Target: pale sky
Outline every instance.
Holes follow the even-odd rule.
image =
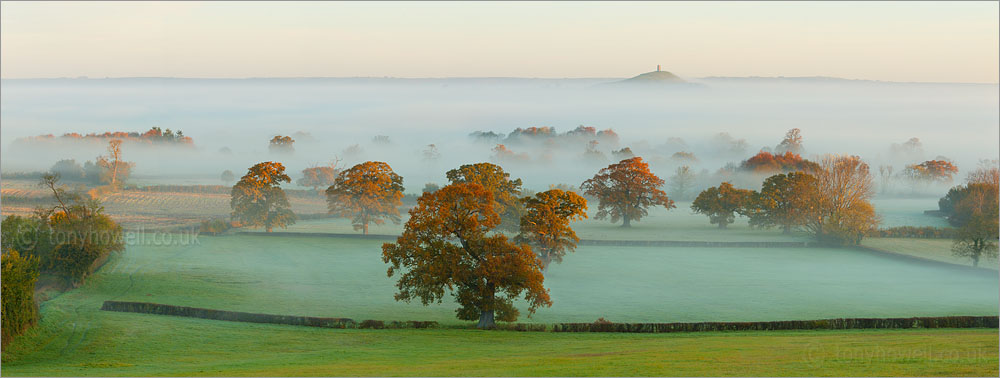
[[[337,77],[627,77],[655,69],[656,64],[683,77],[726,76],[823,76],[892,81],[949,82],[998,82],[1000,47],[997,2],[848,2],[836,3],[802,2],[728,3],[636,2],[469,3],[305,2],[293,3],[243,2],[2,2],[0,17],[0,78],[69,77]]]

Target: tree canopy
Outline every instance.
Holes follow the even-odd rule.
[[[354,230],[362,230],[364,234],[368,234],[370,224],[382,225],[387,219],[397,224],[401,221],[399,209],[402,204],[404,186],[402,177],[394,172],[387,163],[375,161],[368,161],[354,166],[340,173],[331,185],[326,191],[329,213],[351,218]]]
[[[754,208],[750,215],[750,226],[766,228],[777,226],[781,227],[784,233],[789,233],[793,227],[804,225],[810,218],[816,214],[818,201],[817,182],[816,178],[809,174],[801,172],[794,172],[786,174],[779,174],[768,177],[763,183],[761,189],[754,202]]]
[[[907,166],[903,174],[912,180],[925,183],[935,183],[933,182],[950,183],[953,181],[953,176],[958,172],[958,168],[954,164],[949,161],[943,160],[931,160],[925,161],[919,164],[911,165]]]
[[[592,178],[585,181],[580,185],[586,194],[595,197],[599,200],[598,211],[595,215],[594,219],[604,219],[609,218],[613,224],[623,219],[622,227],[629,227],[632,221],[638,221],[648,214],[648,208],[654,206],[663,206],[668,209],[675,208],[674,201],[668,198],[665,192],[660,189],[665,182],[650,171],[648,164],[643,161],[641,157],[635,157],[630,159],[626,159],[602,169]]]
[[[234,220],[245,226],[265,227],[267,232],[271,232],[274,227],[285,227],[295,223],[295,216],[291,209],[285,193],[281,188],[279,184],[291,182],[290,177],[284,173],[285,167],[279,162],[263,162],[255,165],[234,185],[231,191],[231,215]]]
[[[863,236],[879,224],[879,220],[870,201],[874,194],[874,185],[872,176],[869,171],[869,166],[856,156],[829,156],[823,159],[820,170],[816,172],[818,204],[817,213],[809,218],[804,226],[815,235],[818,240],[825,243],[858,245]]]
[[[806,172],[814,172],[820,168],[817,163],[804,159],[799,155],[790,151],[779,154],[774,154],[764,151],[762,151],[757,154],[744,161],[740,165],[740,170],[761,173],[775,173],[801,171]]]
[[[502,167],[489,163],[465,164],[447,172],[446,176],[451,183],[475,183],[479,184],[489,191],[497,203],[496,211],[501,215],[500,230],[515,232],[520,228],[520,219],[524,209],[519,199],[522,189],[522,179],[510,179],[510,175],[504,171]]]
[[[269,151],[273,153],[290,153],[294,152],[294,142],[296,141],[289,136],[285,136],[275,135],[269,142]]]
[[[528,245],[516,245],[504,235],[492,232],[501,222],[491,191],[477,183],[454,183],[446,186],[437,191],[424,193],[411,211],[403,233],[394,243],[383,243],[383,261],[391,265],[387,273],[389,277],[399,274],[395,300],[408,301],[418,299],[425,305],[435,302],[440,303],[448,290],[460,304],[456,317],[465,320],[479,320],[478,328],[493,328],[496,320],[515,321],[520,313],[512,301],[523,294],[528,306],[529,316],[539,307],[552,305],[547,291],[543,285],[542,264]]]
[[[720,229],[724,229],[729,224],[734,222],[736,214],[747,215],[754,197],[755,193],[749,190],[734,188],[729,182],[723,182],[717,187],[711,187],[701,192],[693,202],[691,207],[696,213],[700,213],[708,216],[711,224],[717,224]]]
[[[587,203],[585,199],[573,192],[556,189],[551,189],[537,194],[532,197],[526,197],[521,200],[525,205],[526,210],[525,214],[521,219],[520,234],[515,238],[516,242],[526,243],[533,246],[542,262],[544,270],[552,262],[561,262],[566,252],[574,250],[580,239],[569,225],[571,221],[587,218]]]

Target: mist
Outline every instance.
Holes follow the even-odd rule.
[[[138,183],[221,184],[219,173],[229,169],[239,176],[258,161],[284,162],[294,180],[302,169],[339,159],[342,167],[368,160],[386,161],[403,177],[408,192],[419,192],[426,182],[445,183],[445,172],[462,164],[491,161],[502,165],[512,176],[524,179],[525,189],[544,190],[551,184],[577,185],[616,159],[612,152],[626,147],[649,162],[653,172],[666,180],[679,165],[690,165],[696,171],[714,172],[728,163],[739,163],[764,148],[774,148],[790,128],[799,128],[804,138],[805,158],[817,159],[824,154],[859,155],[874,168],[889,163],[899,172],[907,165],[942,156],[955,162],[961,170],[957,182],[982,159],[997,159],[1000,112],[997,84],[897,83],[817,78],[704,78],[687,85],[615,85],[616,79],[526,79],[504,78],[459,79],[333,78],[270,79],[172,79],[166,78],[82,79],[4,79],[0,108],[1,169],[5,172],[45,171],[60,159],[91,160],[105,152],[105,143],[61,142],[25,144],[20,138],[49,134],[145,131],[154,126],[181,131],[193,138],[193,147],[154,146],[125,143],[124,158],[136,163],[131,181]],[[516,128],[551,127],[560,135],[582,126],[616,132],[618,140],[601,140],[595,147],[605,158],[584,159],[588,139],[555,138],[549,142],[506,138]],[[296,140],[293,154],[271,154],[267,142],[274,135],[290,135]],[[922,149],[900,154],[891,147],[919,137]],[[504,138],[485,140],[469,137],[476,131],[502,133]],[[679,162],[670,158],[676,152],[692,152],[698,161]],[[501,143],[513,154],[506,158],[497,157],[493,149]],[[433,143],[440,157],[428,160],[423,153]]]

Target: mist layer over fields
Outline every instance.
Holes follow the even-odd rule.
[[[522,315],[520,321],[549,323],[594,321],[599,317],[624,322],[758,321],[850,317],[895,317],[997,314],[996,274],[895,260],[852,249],[801,248],[698,248],[582,247],[549,270],[544,281],[554,300],[552,308],[542,308],[530,319]],[[115,299],[253,312],[392,320],[429,320],[457,324],[451,297],[429,307],[393,301],[395,279],[384,276],[387,266],[380,261],[379,241],[332,238],[241,236],[201,237],[198,244],[181,247],[130,246],[122,258],[102,271],[107,280],[133,280],[133,287]]]
[[[516,128],[549,126],[562,133],[582,125],[615,130],[620,142],[597,145],[608,161],[580,159],[587,145],[506,144],[518,159],[500,163],[516,177],[524,178],[526,188],[543,189],[554,183],[578,184],[615,158],[610,152],[626,146],[650,162],[652,170],[666,179],[677,165],[665,162],[675,151],[693,152],[699,159],[694,168],[714,171],[728,162],[739,162],[764,147],[774,147],[789,128],[801,128],[807,157],[828,153],[860,154],[871,165],[894,164],[899,172],[906,165],[941,156],[954,160],[964,172],[975,167],[978,159],[998,157],[998,85],[885,83],[828,79],[701,79],[699,85],[613,85],[614,79],[258,79],[231,80],[151,79],[78,79],[2,80],[2,166],[4,172],[45,170],[60,159],[92,160],[105,150],[101,143],[41,148],[23,146],[14,140],[34,135],[115,131],[144,131],[154,126],[179,130],[194,139],[194,148],[124,146],[125,159],[136,162],[135,180],[172,181],[202,177],[205,184],[219,184],[219,174],[228,168],[239,175],[256,162],[271,160],[283,162],[294,176],[302,169],[340,156],[343,165],[369,160],[386,161],[405,178],[408,192],[416,192],[427,182],[444,183],[444,171],[465,163],[489,161],[497,141],[474,141],[467,135],[478,130],[509,133]],[[277,134],[294,136],[296,151],[291,155],[271,155],[266,141]],[[904,156],[890,153],[891,144],[900,144],[915,136],[923,142],[923,152]],[[726,131],[734,142],[745,138],[743,151],[730,151],[716,135]],[[435,161],[421,158],[428,144],[435,144],[441,157]],[[389,143],[373,143],[376,135],[389,136]]]

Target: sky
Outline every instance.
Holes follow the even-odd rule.
[[[654,70],[657,64],[683,77],[730,76],[823,76],[888,81],[997,83],[1000,66],[998,2],[633,2],[470,3],[316,2],[4,2],[0,3],[0,78],[79,77],[182,77],[205,78],[277,77],[533,77],[556,78],[591,77],[627,77]]]

